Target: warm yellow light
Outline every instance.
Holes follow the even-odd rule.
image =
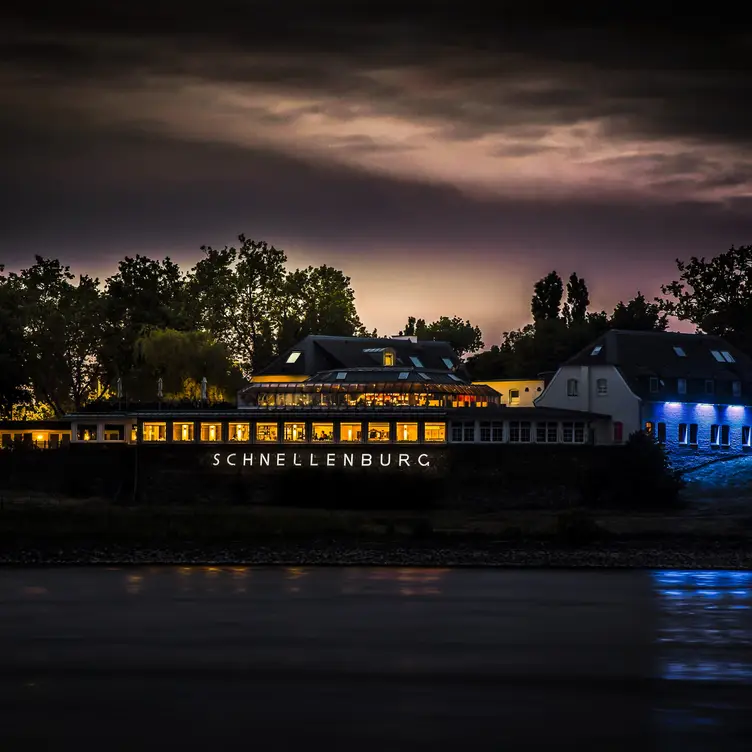
[[[188,426],[189,425],[185,424],[182,427],[182,440],[187,442],[188,438]]]
[[[44,434],[38,434],[37,437],[37,441],[43,441],[44,439]]]
[[[209,426],[209,432],[210,440],[213,441],[216,439],[216,429],[214,425]]]
[[[405,440],[406,441],[408,437],[408,429],[406,424],[403,428],[403,440]]]
[[[348,441],[352,441],[352,436],[353,434],[352,429],[349,429],[348,432]]]

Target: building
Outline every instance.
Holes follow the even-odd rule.
[[[236,408],[228,410],[204,409],[181,410],[133,408],[122,412],[96,409],[69,416],[72,442],[144,444],[251,444],[264,448],[276,445],[322,447],[341,444],[346,447],[396,445],[403,447],[484,443],[579,444],[590,443],[594,432],[608,432],[609,416],[577,408],[506,407],[499,392],[485,384],[472,384],[460,358],[446,342],[420,341],[411,337],[375,338],[308,336],[253,377],[253,381],[239,392]],[[532,385],[537,389],[541,382],[514,382]]]
[[[473,381],[473,384],[489,386],[501,395],[501,403],[509,407],[534,407],[536,398],[540,396],[546,384],[543,379],[530,379],[526,380],[516,379],[499,379],[501,380]]]
[[[612,417],[612,425],[598,424],[594,437],[596,444],[623,443],[637,430],[646,430],[673,453],[723,450],[740,452],[750,450],[752,419],[752,359],[720,338],[712,335],[611,330],[562,365],[541,395],[535,401],[536,407],[567,409],[608,414]]]
[[[0,421],[0,447],[5,448],[16,446],[34,447],[43,449],[60,447],[69,444],[71,436],[70,422],[66,420],[41,420],[37,421]]]

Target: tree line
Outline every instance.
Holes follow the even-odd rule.
[[[377,336],[360,322],[349,276],[328,265],[289,270],[285,251],[240,235],[237,246],[202,247],[203,257],[186,273],[168,257],[158,260],[139,255],[122,258],[115,274],[102,282],[87,275],[76,276],[58,260],[37,256],[34,264],[18,273],[0,273],[0,415],[19,417],[61,415],[98,400],[156,401],[159,382],[163,401],[200,400],[203,379],[207,380],[209,401],[232,401],[236,390],[252,375],[307,334],[342,336]],[[680,279],[662,287],[665,299],[649,303],[641,293],[609,314],[591,311],[586,281],[573,272],[566,284],[554,270],[535,284],[531,304],[532,324],[503,334],[501,342],[485,352],[481,329],[458,316],[443,316],[431,323],[410,315],[401,333],[425,340],[447,340],[465,361],[474,379],[532,376],[554,368],[609,328],[664,330],[669,314],[696,324],[703,331],[722,335],[743,349],[752,349],[752,245],[733,249],[711,260],[693,258],[686,264],[677,260]]]

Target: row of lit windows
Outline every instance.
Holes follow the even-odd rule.
[[[730,446],[732,442],[731,426],[723,424],[714,424],[710,426],[709,439],[710,446]],[[677,434],[677,440],[679,444],[693,446],[697,446],[699,442],[699,426],[695,423],[679,423]],[[646,421],[645,432],[655,437],[659,443],[666,443],[666,424],[662,422],[654,423]],[[741,445],[745,447],[752,447],[752,426],[742,426],[740,434]]]
[[[243,422],[228,423],[227,438],[223,438],[222,423],[202,422],[199,429],[199,441],[204,442],[218,442],[225,441],[246,443],[251,441],[252,435],[256,443],[277,443],[281,440],[285,443],[359,443],[364,441],[377,443],[393,441],[402,442],[417,442],[419,438],[419,424],[415,422],[396,422],[393,437],[391,424],[387,422],[314,422],[309,424],[305,422],[256,422],[252,430],[252,424]],[[144,422],[143,429],[143,442],[165,442],[168,437],[168,424],[160,422]],[[173,422],[171,441],[176,442],[195,442],[195,424],[191,422]],[[446,423],[424,423],[424,442],[439,443],[446,441]]]
[[[479,422],[479,442],[538,443],[585,443],[587,435],[585,422],[552,422],[510,421],[506,424],[500,421]],[[451,442],[456,443],[466,442],[475,443],[475,422],[451,422]]]
[[[373,407],[432,407],[445,408],[468,407],[488,407],[489,397],[485,395],[428,393],[303,393],[278,392],[253,392],[243,396],[245,406],[266,408],[281,407],[358,407],[362,408]],[[498,404],[499,397],[491,397],[490,402]]]

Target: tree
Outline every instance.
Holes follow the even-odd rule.
[[[564,307],[564,317],[568,325],[579,324],[586,322],[587,310],[590,304],[589,293],[585,280],[573,272],[570,276],[567,286],[567,301]]]
[[[14,406],[23,403],[28,403],[32,392],[28,389],[29,379],[27,369],[20,296],[17,288],[10,283],[9,278],[3,275],[4,267],[0,264],[0,417],[10,417]]]
[[[47,259],[37,256],[34,265],[16,275],[9,275],[7,282],[19,302],[20,319],[23,330],[24,361],[33,396],[37,401],[47,405],[58,415],[80,408],[90,399],[97,396],[103,388],[101,352],[104,327],[104,309],[98,281],[85,275],[80,275],[77,286],[71,283],[75,276],[56,259]]]
[[[284,252],[264,242],[258,242],[239,235],[240,248],[228,247],[219,250],[206,245],[201,248],[206,256],[195,265],[188,278],[187,289],[193,308],[194,317],[219,340],[226,344],[233,357],[247,375],[262,367],[273,358],[285,308],[284,294],[286,279],[285,265],[287,258]]]
[[[151,329],[139,338],[136,345],[136,367],[124,384],[128,398],[143,401],[154,401],[157,396],[157,382],[161,377],[163,384],[163,396],[166,401],[200,400],[202,378],[206,378],[209,389],[208,394],[210,401],[232,401],[243,382],[242,374],[234,364],[225,345],[216,341],[208,332],[200,331],[183,332],[171,329]]]
[[[536,283],[534,287],[534,294],[531,303],[531,310],[534,322],[559,318],[564,288],[562,280],[555,270],[547,275]]]
[[[644,331],[666,331],[668,324],[666,313],[662,313],[658,303],[649,303],[639,290],[637,295],[627,303],[619,302],[615,308],[608,322],[608,327],[612,329]]]
[[[752,352],[752,245],[736,247],[732,246],[727,252],[709,260],[692,256],[687,264],[677,258],[676,263],[680,275],[679,279],[661,287],[662,294],[671,298],[659,300],[659,308],[664,313],[695,324],[700,331],[723,337],[744,351]]]
[[[444,341],[450,344],[460,358],[469,353],[474,353],[482,349],[484,345],[480,328],[474,325],[469,321],[457,316],[451,317],[443,316],[428,325],[425,320],[409,317],[404,329],[400,332],[400,336],[416,336],[419,340]]]

